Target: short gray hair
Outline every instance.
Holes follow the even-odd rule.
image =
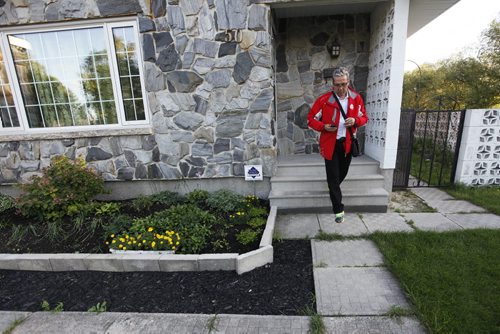
[[[336,78],[334,77],[339,77],[346,76],[349,81],[349,72],[347,68],[345,67],[338,67],[334,69],[332,73],[332,79]]]

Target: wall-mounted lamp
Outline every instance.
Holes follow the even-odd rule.
[[[327,45],[327,49],[329,53],[332,58],[338,58],[340,55],[340,51],[341,47],[337,40],[335,40],[335,41]]]

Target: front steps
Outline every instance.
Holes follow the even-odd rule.
[[[294,155],[296,156],[283,157],[278,160],[277,174],[271,178],[271,190],[269,197],[271,206],[277,206],[280,212],[332,212],[327,183],[323,158],[319,155]],[[379,162],[365,156],[352,159],[348,175],[342,184],[343,201],[347,211],[356,212],[386,212],[389,198],[389,194],[384,188],[384,178],[379,172]]]

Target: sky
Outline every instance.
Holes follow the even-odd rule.
[[[481,36],[481,32],[485,30],[491,21],[500,16],[500,0],[461,0],[452,7],[407,39],[406,52],[405,71],[409,71],[416,68],[415,62],[419,65],[426,63],[434,63],[442,59],[445,59],[466,49],[467,47],[477,45]]]

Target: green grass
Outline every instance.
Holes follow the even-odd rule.
[[[440,233],[419,231],[412,233],[375,233],[370,238],[376,242],[385,257],[387,266],[399,280],[415,307],[415,312],[431,333],[500,333],[500,230],[468,230]]]
[[[462,184],[457,184],[450,187],[445,188],[444,190],[457,199],[467,200],[477,205],[482,207],[495,214],[500,215],[500,186],[482,187],[478,187],[466,186]]]

